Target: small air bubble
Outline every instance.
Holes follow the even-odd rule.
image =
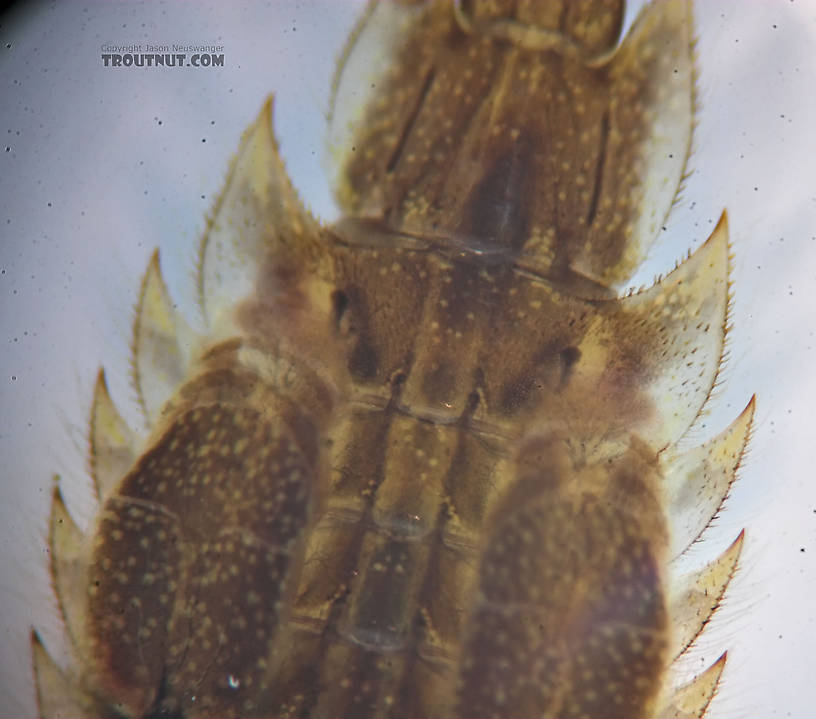
[[[240,686],[240,682],[237,678],[230,674],[228,677],[228,684],[231,689],[238,689]]]

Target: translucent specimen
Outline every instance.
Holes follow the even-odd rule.
[[[695,104],[690,4],[667,0],[648,6],[619,48],[623,1],[371,3],[346,47],[335,83],[333,133],[346,139],[336,191],[345,216],[325,227],[307,213],[287,177],[273,134],[271,99],[245,135],[200,247],[197,288],[207,330],[196,334],[174,308],[155,254],[144,277],[134,325],[132,377],[150,432],[143,438],[121,419],[100,372],[92,408],[89,449],[99,508],[92,536],[82,535],[55,490],[50,533],[54,586],[76,660],[70,668],[57,668],[35,634],[31,642],[42,718],[410,718],[687,719],[703,717],[720,678],[726,655],[684,687],[675,685],[673,663],[698,636],[721,600],[739,559],[743,534],[720,556],[689,576],[674,577],[672,561],[698,539],[720,507],[737,471],[750,429],[754,400],[727,430],[698,448],[680,452],[677,445],[708,401],[720,365],[727,323],[729,249],[725,214],[704,246],[653,287],[621,298],[617,293],[643,259],[677,195],[689,152]],[[369,102],[360,107],[348,87],[372,53],[388,56]]]

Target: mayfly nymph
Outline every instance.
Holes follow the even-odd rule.
[[[40,716],[44,719],[375,719],[699,719],[705,715],[725,664],[725,654],[688,683],[677,680],[675,666],[713,615],[736,568],[743,534],[721,555],[689,575],[676,576],[675,562],[712,522],[735,476],[750,432],[753,400],[728,428],[696,448],[677,444],[695,424],[714,387],[723,354],[729,307],[729,250],[726,214],[700,249],[647,290],[619,294],[645,257],[679,192],[690,151],[696,101],[691,4],[684,0],[648,4],[620,45],[624,0],[371,2],[347,43],[335,78],[334,128],[348,137],[335,190],[342,218],[325,226],[307,212],[287,176],[273,133],[271,99],[245,134],[199,248],[196,289],[206,329],[199,332],[175,308],[154,253],[142,283],[133,327],[133,384],[149,430],[141,433],[122,420],[100,370],[92,403],[89,463],[99,505],[92,533],[79,531],[56,488],[50,520],[51,573],[74,662],[58,667],[34,632],[32,643]],[[373,45],[388,54],[366,105],[355,114],[352,69]]]

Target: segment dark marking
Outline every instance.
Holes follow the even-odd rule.
[[[430,68],[426,73],[416,100],[414,105],[407,117],[401,134],[395,147],[386,165],[386,172],[389,173],[393,172],[397,165],[403,152],[406,142],[411,133],[418,116],[421,111],[426,98],[433,84],[435,73],[434,68]]]
[[[586,226],[591,227],[596,217],[598,205],[602,190],[603,181],[607,158],[607,148],[609,133],[609,115],[606,111],[601,118],[600,140],[598,148],[598,158],[595,167],[595,173],[592,193],[589,208],[587,213]]]

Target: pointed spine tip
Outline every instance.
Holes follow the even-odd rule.
[[[262,133],[266,135],[275,151],[279,151],[278,141],[274,131],[274,115],[275,99],[274,94],[269,94],[264,101],[262,106],[254,122],[245,130],[237,156],[233,160],[232,166],[228,174],[228,184],[230,179],[233,174],[233,168],[244,147],[245,142],[257,134]],[[218,206],[218,202],[214,210],[214,215],[217,215]]]
[[[735,424],[745,423],[744,438],[735,467],[735,473],[739,470],[747,454],[751,440],[753,434],[756,408],[756,394],[753,394],[746,406],[735,421]]]
[[[73,524],[73,519],[68,511],[59,481],[59,477],[55,475],[52,490],[52,498],[49,516],[49,538],[50,556],[52,565],[56,561],[53,550],[54,533],[56,529],[56,525],[66,521]]]
[[[740,556],[743,548],[745,537],[745,528],[740,530],[737,536],[720,556],[718,559],[725,559],[730,566],[728,581],[723,585],[718,606],[722,601],[733,577],[737,570]]]
[[[271,128],[271,124],[274,116],[274,111],[275,99],[274,94],[269,94],[265,100],[258,118],[259,123],[263,122],[267,124],[267,126]]]
[[[744,415],[749,414],[752,420],[755,413],[756,408],[757,396],[755,392],[751,397],[748,403],[741,414]]]
[[[729,229],[728,210],[724,208],[721,214],[717,224],[715,227],[714,232],[723,231],[728,233]]]
[[[65,504],[64,499],[59,482],[59,478],[55,475],[52,491],[52,504],[51,513],[53,517],[55,508],[65,509]]]
[[[104,368],[100,367],[97,372],[93,393],[87,433],[87,464],[90,475],[94,478],[96,467],[96,444],[95,433],[96,417],[100,403],[106,400],[110,402],[110,394]],[[97,500],[98,498],[98,489],[96,481],[93,481],[97,490]]]
[[[149,270],[157,273],[161,278],[160,263],[160,251],[157,246],[153,251],[150,258],[149,263]]]
[[[51,574],[58,600],[62,604],[62,598],[56,585],[56,581],[60,563],[64,548],[59,540],[79,531],[65,503],[60,487],[56,485],[53,490],[51,507],[49,519],[49,534],[48,538]]]
[[[134,309],[129,364],[129,373],[132,387],[136,396],[137,402],[145,422],[149,422],[149,416],[141,386],[141,381],[137,359],[139,351],[143,307],[148,289],[151,272],[154,262],[158,263],[157,249],[153,251],[147,270],[142,277],[138,298]]]
[[[98,398],[110,398],[110,393],[107,381],[106,373],[104,367],[99,367],[96,377],[93,394],[93,405],[95,408]],[[91,414],[92,418],[94,410],[92,406]]]
[[[154,248],[141,282],[139,294],[135,309],[132,332],[130,367],[131,382],[144,420],[148,427],[151,423],[151,418],[143,386],[143,379],[139,363],[139,355],[142,343],[142,334],[145,326],[150,327],[149,313],[153,308],[151,302],[157,292],[161,303],[169,303],[169,297],[167,287],[162,274],[159,248]]]
[[[155,248],[151,254],[147,267],[144,274],[140,291],[140,309],[145,300],[147,292],[151,289],[151,285],[155,283],[163,294],[167,293],[166,285],[163,276],[161,268],[160,252],[159,248]]]
[[[729,272],[730,276],[731,262],[730,237],[729,224],[727,210],[724,209],[721,214],[714,228],[704,243],[692,254],[697,254],[702,252],[709,248],[716,247],[723,243]]]

